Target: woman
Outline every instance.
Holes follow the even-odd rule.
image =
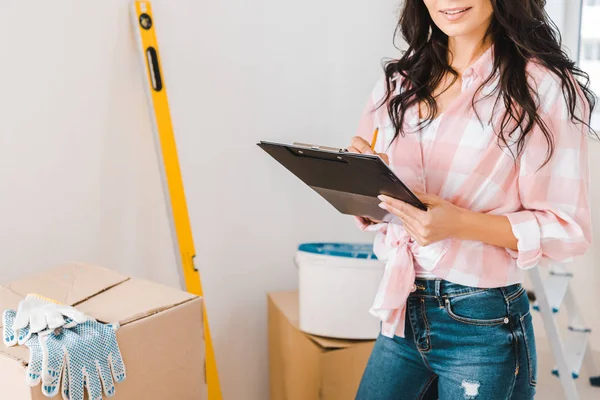
[[[557,34],[544,10],[544,0],[405,0],[399,26],[409,48],[400,59],[386,63],[385,76],[375,89],[349,151],[372,154],[370,145],[376,128],[380,130],[374,149],[429,208],[426,212],[389,197],[381,196],[381,206],[402,222],[371,221],[364,217],[358,218],[364,229],[376,231],[375,252],[388,263],[371,312],[382,320],[382,327],[358,390],[357,399],[485,399],[533,399],[537,372],[535,341],[528,299],[521,284],[526,269],[566,261],[585,252],[591,244],[591,225],[588,195],[587,137],[594,95],[573,77],[587,78],[562,51]]]

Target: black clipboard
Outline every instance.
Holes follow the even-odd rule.
[[[403,201],[425,211],[428,209],[407,186],[400,180],[381,158],[375,155],[356,154],[335,148],[296,143],[292,145],[263,141],[256,144],[269,154],[283,166],[323,197],[341,213],[350,215],[367,217],[376,220],[383,220],[389,213],[377,206],[381,203],[377,196],[383,194]]]

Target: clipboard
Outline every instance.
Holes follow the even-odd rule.
[[[366,217],[375,220],[384,220],[389,213],[378,206],[381,202],[376,196],[383,194],[403,201],[425,211],[428,209],[407,186],[402,182],[379,156],[351,153],[343,149],[299,143],[295,143],[291,145],[264,141],[260,141],[257,145],[326,200],[342,214]]]

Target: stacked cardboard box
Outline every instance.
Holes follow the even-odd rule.
[[[354,398],[374,342],[373,340],[363,341],[343,340],[319,337],[301,332],[298,327],[298,292],[278,292],[268,294],[268,319],[270,386],[270,400],[350,400]]]
[[[63,303],[72,305],[102,322],[119,322],[121,327],[116,333],[128,376],[125,381],[116,385],[115,399],[156,399],[206,399],[206,392],[204,346],[202,317],[203,303],[201,298],[175,289],[145,281],[124,276],[103,268],[77,264],[60,267],[0,287],[0,310],[17,308],[19,302],[29,293],[37,293]],[[39,386],[31,388],[25,384],[25,369],[29,360],[28,349],[24,346],[6,348],[0,344],[0,368],[2,399],[19,400],[40,400],[45,398]]]

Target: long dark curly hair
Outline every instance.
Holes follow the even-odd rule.
[[[529,60],[534,59],[560,79],[570,118],[589,127],[590,121],[583,121],[584,116],[576,114],[578,94],[576,84],[583,90],[591,112],[595,106],[596,99],[589,87],[589,75],[579,69],[561,48],[561,37],[556,26],[549,17],[544,8],[545,0],[490,0],[493,8],[492,20],[486,34],[492,41],[494,56],[493,72],[477,90],[472,102],[474,108],[481,89],[499,74],[499,82],[496,88],[497,100],[494,109],[501,103],[504,113],[499,127],[495,127],[499,145],[509,147],[516,159],[523,151],[525,140],[536,124],[541,128],[548,145],[546,163],[554,153],[554,137],[538,112],[538,100],[535,92],[528,83],[526,67]],[[396,34],[399,30],[409,46],[400,59],[384,63],[387,91],[381,105],[386,104],[390,118],[395,128],[395,141],[399,135],[404,136],[403,125],[406,109],[424,102],[428,111],[424,118],[426,124],[432,121],[438,111],[433,93],[447,74],[452,74],[455,82],[459,75],[448,63],[448,36],[435,25],[423,0],[405,0]],[[401,89],[399,94],[395,94],[398,83]],[[404,78],[396,81],[397,74]]]

